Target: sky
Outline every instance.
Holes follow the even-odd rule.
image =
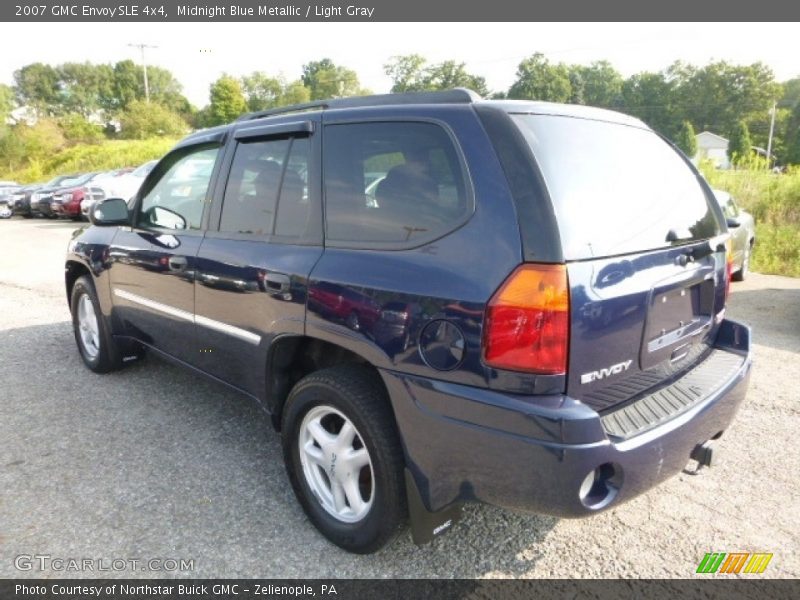
[[[607,59],[625,76],[645,70],[657,71],[677,60],[702,65],[717,59],[743,64],[761,61],[771,67],[780,81],[800,76],[800,37],[796,23],[554,23],[202,23],[27,23],[6,25],[0,39],[0,82],[12,84],[14,70],[33,62],[56,64],[71,62],[111,63],[128,58],[141,62],[140,51],[127,44],[144,43],[158,47],[146,50],[147,63],[169,69],[183,85],[185,95],[199,108],[207,104],[209,85],[224,72],[239,76],[258,70],[273,75],[282,74],[291,79],[299,78],[304,63],[326,57],[357,72],[363,86],[376,93],[388,92],[392,82],[383,74],[383,65],[394,55],[419,53],[433,63],[451,59],[466,63],[468,71],[485,77],[490,90],[506,90],[513,81],[518,63],[535,52],[542,52],[553,62],[586,63]]]

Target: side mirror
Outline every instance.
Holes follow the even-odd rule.
[[[109,198],[98,202],[93,206],[89,212],[90,222],[96,226],[114,226],[130,224],[130,216],[127,204],[122,198]]]
[[[149,211],[149,220],[151,225],[162,228],[178,230],[186,229],[187,222],[183,216],[174,211],[164,207],[158,206],[153,206]]]
[[[726,220],[727,227],[730,228],[737,228],[741,226],[741,222],[738,218],[732,217],[728,217]]]

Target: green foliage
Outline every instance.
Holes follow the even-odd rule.
[[[568,67],[562,63],[556,64],[551,64],[542,53],[537,53],[523,60],[517,68],[516,79],[509,90],[508,97],[514,99],[525,99],[558,102],[565,102],[569,101],[572,91]]]
[[[14,91],[12,87],[4,84],[0,84],[0,127],[4,126],[9,118],[10,114],[14,108]]]
[[[10,170],[18,169],[29,161],[54,154],[67,144],[62,131],[54,120],[47,118],[42,118],[33,126],[21,122],[11,127],[4,127],[0,133],[0,167]]]
[[[247,110],[247,103],[239,80],[227,74],[224,74],[210,86],[210,100],[209,109],[206,116],[206,125],[211,126],[227,123],[233,121]]]
[[[93,145],[76,145],[40,158],[21,168],[7,170],[5,164],[0,164],[0,178],[13,180],[25,183],[46,180],[65,173],[107,170],[129,166],[137,166],[147,161],[161,157],[175,144],[176,140],[172,138],[158,138],[146,140],[109,140]]]
[[[104,138],[102,126],[91,122],[80,114],[75,113],[71,113],[58,118],[57,122],[65,139],[69,143],[97,143]]]
[[[18,104],[22,106],[28,106],[39,115],[51,115],[57,113],[60,100],[59,75],[56,68],[42,63],[35,63],[25,66],[13,73]]]
[[[447,60],[437,64],[427,65],[427,60],[419,55],[414,54],[402,56],[394,56],[384,66],[384,73],[393,80],[392,93],[450,90],[459,86],[473,90],[483,97],[489,96],[490,92],[483,77],[472,74],[467,71],[465,63],[461,63],[451,60]]]
[[[145,139],[155,137],[168,136],[172,137],[185,134],[188,129],[188,125],[179,114],[155,102],[149,102],[138,100],[130,101],[128,107],[120,114],[120,137],[127,139]]]
[[[712,167],[703,166],[703,171],[711,186],[727,191],[733,195],[742,208],[753,214],[756,224],[756,240],[752,260],[752,269],[761,272],[800,277],[800,246],[797,242],[800,237],[800,169],[792,169],[784,174],[777,174],[764,169],[763,161],[758,169],[717,170]]]
[[[596,61],[587,66],[573,66],[571,70],[579,74],[582,87],[581,89],[582,103],[592,106],[611,108],[618,106],[621,100],[623,78],[617,70],[607,61]]]
[[[302,81],[305,87],[308,88],[311,100],[346,97],[365,94],[366,90],[361,87],[355,71],[336,65],[327,57],[319,61],[312,61],[304,65],[302,71]]]
[[[304,86],[302,80],[288,82],[282,76],[272,77],[263,72],[257,71],[241,78],[241,85],[247,104],[247,110],[252,111],[259,111],[276,107],[307,102],[310,100],[310,90]]]
[[[697,152],[697,143],[694,129],[689,121],[684,121],[674,141],[677,146],[689,157],[693,157]]]
[[[624,112],[637,117],[642,120],[655,130],[671,138],[675,138],[679,126],[683,119],[679,120],[680,111],[676,110],[673,104],[673,100],[675,85],[674,81],[668,79],[664,73],[643,72],[632,76],[624,81],[622,88],[622,105]]]
[[[785,155],[786,161],[791,164],[800,165],[800,103],[797,103],[794,107],[790,116],[787,120],[785,137],[786,150]]]
[[[778,104],[779,108],[793,109],[800,101],[800,77],[783,82],[781,85],[782,94]]]
[[[752,153],[750,136],[748,128],[744,121],[739,121],[734,127],[730,134],[729,138],[728,155],[732,164],[737,165],[742,163],[750,158]]]

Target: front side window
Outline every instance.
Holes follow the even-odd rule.
[[[308,226],[311,207],[308,190],[309,138],[285,138],[240,143],[237,147],[224,195],[220,227],[220,231],[233,233],[298,238],[304,235]]]
[[[420,242],[446,233],[461,223],[471,210],[463,172],[457,152],[451,139],[441,126],[407,121],[327,125],[324,140],[324,163],[326,218],[326,238],[333,241],[380,245]]]
[[[139,225],[170,229],[200,230],[204,204],[215,162],[219,151],[218,147],[206,147],[189,153],[176,156],[171,162],[158,180],[151,184],[142,197],[139,221]]]

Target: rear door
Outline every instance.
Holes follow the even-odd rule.
[[[725,299],[725,255],[719,241],[723,229],[720,212],[707,187],[682,156],[656,134],[644,128],[597,120],[562,116],[525,114],[513,116],[531,147],[545,181],[556,215],[570,286],[570,343],[567,392],[602,412],[670,379],[702,358],[712,344]]]
[[[226,173],[217,189],[211,223],[197,257],[195,296],[198,361],[204,371],[259,397],[265,386],[267,350],[277,334],[304,334],[308,276],[322,252],[322,224],[320,194],[318,121],[316,117],[303,115],[302,121],[295,117],[269,126],[243,126],[236,132],[226,159]]]

